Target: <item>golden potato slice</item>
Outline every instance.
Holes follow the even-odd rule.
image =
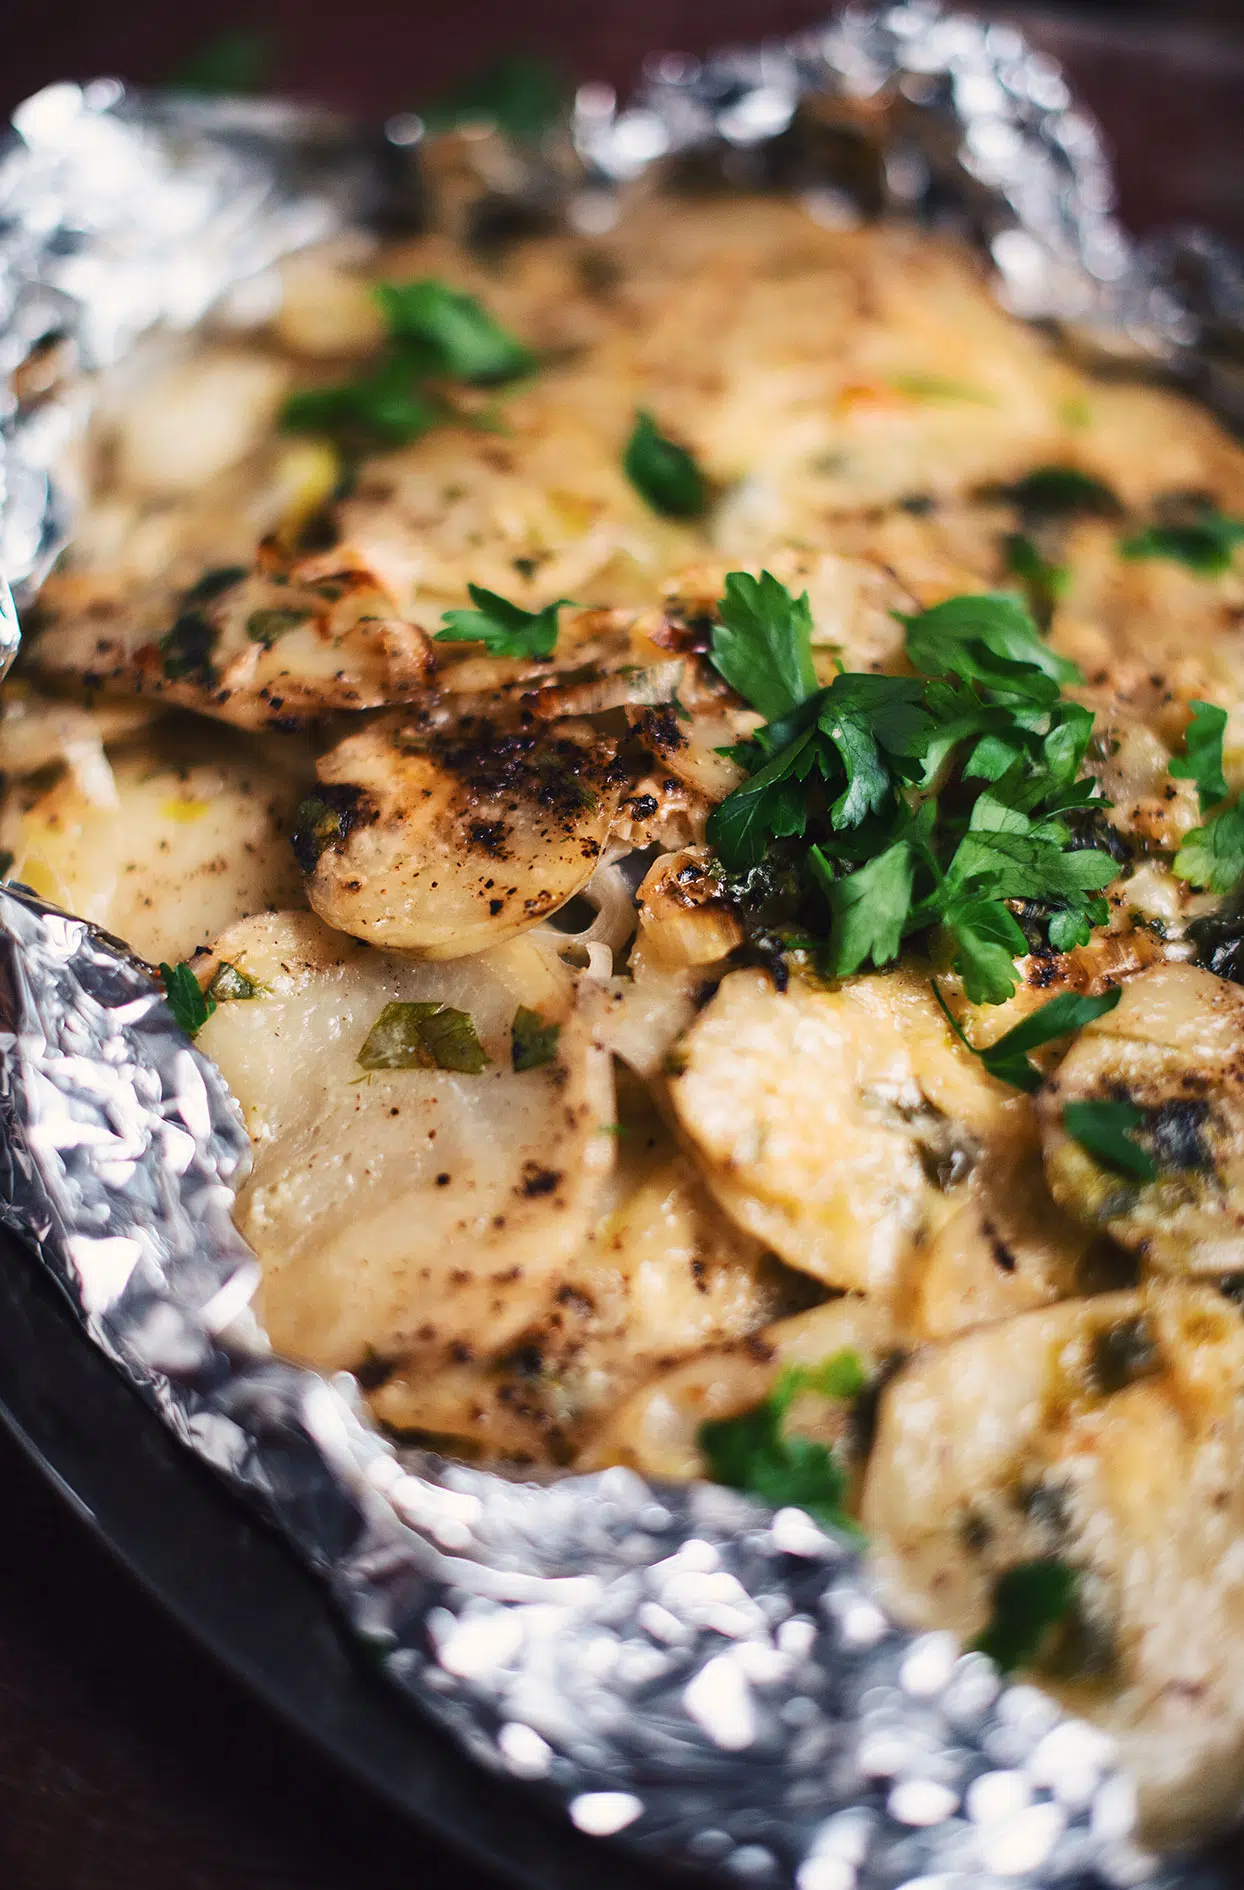
[[[967,1639],[982,1632],[995,1608],[999,1578],[1031,1561],[1057,1565],[1072,1590],[1070,1602],[1022,1659],[1036,1679],[1119,1740],[1123,1761],[1139,1780],[1144,1823],[1150,1840],[1167,1844],[1235,1812],[1244,1757],[1244,1568],[1237,1550],[1244,1521],[1244,1330],[1238,1309],[1209,1288],[1171,1284],[1063,1304],[985,1327],[917,1354],[885,1388],[861,1508],[876,1567],[890,1602],[913,1626],[950,1628]]]
[[[1224,1273],[1244,1266],[1244,990],[1192,965],[1154,966],[1127,982],[1117,1009],[1087,1026],[1037,1098],[1047,1178],[1054,1197],[1071,1214],[1137,1252],[1149,1269],[1177,1273]],[[1156,1167],[1156,1176],[1148,1181],[1102,1160],[1069,1132],[1063,1110],[1084,1103],[1131,1105],[1140,1115],[1130,1134]]]
[[[434,958],[455,958],[500,943],[549,916],[584,887],[596,870],[617,804],[618,787],[611,777],[612,744],[578,721],[515,730],[465,718],[445,731],[428,731],[395,714],[345,738],[318,763],[321,790],[300,813],[298,848],[311,905],[330,925],[372,942]]]
[[[259,990],[253,998],[222,1001],[199,1035],[201,1047],[217,1062],[242,1107],[255,1147],[254,1170],[237,1198],[236,1220],[264,1267],[262,1315],[276,1349],[321,1368],[368,1367],[376,1360],[405,1362],[421,1372],[487,1345],[500,1349],[546,1306],[552,1285],[589,1235],[614,1158],[611,1060],[593,1039],[594,988],[527,940],[451,965],[431,966],[359,945],[306,914],[281,912],[231,927],[201,969],[205,981],[224,963]],[[557,1031],[548,1061],[516,1072],[510,1035],[520,1006]],[[436,1004],[470,1019],[451,1018],[432,1050],[412,1032]]]

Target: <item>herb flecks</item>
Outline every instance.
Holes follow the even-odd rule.
[[[246,974],[231,962],[222,960],[207,987],[207,997],[215,1003],[226,1001],[248,1001],[264,994],[264,987]]]
[[[657,512],[673,518],[695,518],[705,511],[708,501],[708,485],[694,455],[685,447],[663,433],[649,412],[639,411],[622,461],[627,477],[641,497]]]
[[[1244,806],[1238,798],[1223,806],[1229,791],[1223,765],[1223,744],[1228,718],[1224,709],[1200,700],[1191,701],[1192,714],[1185,735],[1185,754],[1172,760],[1168,772],[1177,779],[1192,779],[1196,785],[1201,813],[1218,806],[1219,811],[1185,835],[1173,865],[1174,874],[1195,886],[1223,895],[1233,892],[1244,878]]]
[[[559,610],[572,604],[570,599],[559,598],[537,611],[527,611],[498,594],[470,583],[468,589],[474,608],[470,610],[454,609],[443,613],[442,628],[435,635],[436,641],[469,641],[482,643],[491,655],[520,659],[545,660],[553,655],[557,645]]]
[[[165,989],[166,1000],[176,1022],[187,1036],[194,1037],[216,1009],[216,998],[209,992],[204,992],[189,965],[183,961],[174,966],[162,962],[159,968]]]
[[[766,1400],[732,1418],[701,1424],[697,1439],[711,1480],[757,1496],[774,1507],[800,1506],[825,1525],[859,1535],[858,1528],[844,1508],[848,1478],[830,1446],[786,1429],[786,1420],[794,1401],[806,1392],[831,1401],[855,1401],[867,1388],[868,1376],[857,1353],[845,1349],[815,1368],[789,1368],[783,1372]]]
[[[519,143],[535,143],[562,118],[570,98],[570,88],[561,70],[545,59],[529,54],[511,54],[494,62],[419,109],[427,129],[437,131],[464,125],[490,124]]]
[[[556,1059],[561,1026],[557,1023],[547,1021],[540,1012],[525,1006],[519,1006],[514,1016],[511,1034],[511,1060],[514,1073],[522,1073],[548,1065]]]
[[[461,1074],[480,1074],[490,1061],[477,1035],[470,1014],[434,1001],[393,1001],[385,1005],[372,1026],[358,1056],[359,1067],[366,1072],[420,1068],[435,1068]]]
[[[1042,1558],[1017,1564],[1001,1573],[994,1582],[990,1621],[974,1644],[974,1649],[989,1656],[1004,1674],[1037,1663],[1053,1632],[1067,1620],[1077,1600],[1079,1573],[1057,1558]]]
[[[1112,1173],[1146,1183],[1158,1180],[1159,1166],[1148,1151],[1135,1140],[1133,1132],[1146,1126],[1145,1112],[1125,1100],[1088,1100],[1065,1104],[1061,1115],[1067,1132],[1099,1166]]]
[[[1116,864],[1105,852],[1076,846],[1066,816],[1090,803],[1096,785],[1079,774],[1094,722],[1090,711],[1060,698],[1061,684],[1078,680],[1076,668],[1047,646],[1018,597],[1005,593],[959,597],[905,619],[906,653],[917,677],[843,673],[821,687],[812,660],[812,620],[806,597],[793,598],[771,574],[731,573],[712,634],[711,661],[728,683],[768,720],[749,741],[729,752],[748,770],[748,778],[712,812],[706,831],[729,876],[747,875],[782,848],[788,870],[818,902],[822,970],[835,977],[891,962],[914,934],[941,927],[970,1002],[1003,1003],[1018,983],[1014,961],[1030,948],[1006,901],[1021,901],[1042,911],[1051,949],[1062,952],[1084,942],[1108,914],[1099,892],[1117,876]]]
[[[1087,1024],[1112,1011],[1121,1000],[1122,990],[1119,986],[1095,998],[1067,992],[1053,998],[986,1048],[973,1046],[949,1008],[935,979],[931,988],[956,1036],[980,1061],[989,1074],[1015,1088],[1034,1094],[1044,1080],[1042,1073],[1029,1061],[1029,1052],[1078,1031]]]
[[[1227,516],[1210,502],[1199,502],[1186,508],[1185,515],[1166,521],[1159,521],[1120,541],[1120,554],[1128,560],[1161,559],[1180,563],[1200,577],[1222,576],[1232,568],[1236,551],[1244,541],[1244,520]]]

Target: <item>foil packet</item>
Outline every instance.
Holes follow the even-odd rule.
[[[913,1634],[886,1617],[855,1543],[714,1486],[658,1487],[623,1469],[538,1486],[393,1448],[369,1422],[349,1376],[329,1380],[274,1357],[250,1309],[259,1269],[229,1216],[250,1144],[224,1080],[182,1035],[148,969],[118,941],[13,886],[0,888],[0,1220],[40,1255],[87,1331],[180,1439],[293,1543],[390,1681],[482,1763],[552,1800],[581,1832],[621,1843],[646,1859],[778,1890],[999,1890],[1008,1885],[1215,1884],[1210,1866],[1148,1857],[1135,1841],[1135,1795],[1105,1736],[940,1633]],[[991,253],[1002,298],[1026,318],[1056,321],[1085,349],[1150,359],[1242,417],[1233,364],[1244,327],[1244,271],[1212,238],[1194,235],[1136,247],[1118,225],[1102,143],[1054,64],[1013,30],[911,0],[878,12],[853,10],[799,39],[700,60],[661,57],[633,102],[585,85],[558,137],[514,163],[513,194],[580,228],[605,228],[620,184],[662,167],[709,167],[729,186],[771,182],[818,197],[820,214],[890,214],[968,229]],[[0,599],[0,664],[16,653],[23,605],[73,530],[72,446],[89,410],[89,385],[156,325],[190,328],[288,252],[355,225],[419,217],[421,124],[405,115],[374,131],[298,105],[140,95],[106,80],[50,87],[20,107],[0,162]],[[23,397],[21,368],[50,344],[59,351],[54,383]]]

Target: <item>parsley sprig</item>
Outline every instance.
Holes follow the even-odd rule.
[[[826,1525],[858,1535],[858,1528],[844,1509],[848,1478],[830,1446],[785,1428],[794,1400],[807,1391],[829,1400],[854,1401],[867,1387],[867,1374],[857,1353],[845,1348],[814,1368],[790,1367],[782,1373],[766,1400],[731,1418],[705,1422],[699,1429],[698,1440],[711,1480],[756,1495],[776,1508],[789,1505],[803,1508]]]
[[[184,960],[174,966],[162,961],[159,968],[165,991],[166,1000],[176,1022],[186,1035],[193,1038],[207,1021],[217,1008],[216,998],[209,992],[204,992],[191,968]]]
[[[1083,1028],[1087,1024],[1112,1011],[1122,998],[1121,986],[1094,997],[1062,992],[984,1049],[972,1044],[949,1008],[935,979],[931,985],[938,1003],[959,1040],[978,1057],[989,1074],[1013,1087],[1033,1094],[1044,1082],[1043,1074],[1031,1062],[1027,1053]]]
[[[750,740],[731,751],[749,777],[713,811],[707,836],[736,884],[786,843],[795,843],[794,870],[819,903],[823,968],[833,977],[892,962],[908,937],[941,926],[970,1002],[1003,1003],[1017,987],[1015,960],[1030,948],[1006,901],[1020,901],[1043,912],[1050,945],[1061,952],[1084,942],[1108,914],[1099,893],[1117,874],[1107,853],[1077,846],[1066,816],[1089,804],[1096,785],[1079,774],[1094,722],[1090,711],[1061,699],[1061,685],[1079,679],[1075,667],[1048,647],[1021,601],[1007,592],[955,598],[902,620],[914,678],[843,672],[820,687],[812,660],[810,607],[767,573],[729,575],[712,637],[711,660],[725,680],[768,720]]]
[[[558,599],[534,612],[529,612],[498,594],[470,583],[467,588],[475,609],[452,609],[443,614],[443,627],[435,636],[436,641],[478,641],[493,655],[522,659],[543,660],[552,656],[557,644],[559,610],[571,602],[567,599]]]
[[[1192,715],[1185,733],[1185,754],[1172,760],[1168,771],[1174,778],[1194,780],[1202,814],[1217,806],[1219,810],[1185,836],[1173,865],[1175,875],[1198,887],[1223,895],[1232,892],[1244,878],[1244,805],[1239,798],[1224,806],[1229,791],[1223,764],[1223,741],[1228,718],[1224,709],[1197,699],[1191,702]]]
[[[432,277],[408,283],[378,283],[372,292],[386,322],[387,342],[375,363],[354,379],[296,393],[284,403],[280,416],[286,429],[331,434],[349,449],[364,450],[409,443],[453,414],[438,383],[455,380],[471,385],[493,385],[522,375],[536,365],[536,356],[498,324],[477,300]]]

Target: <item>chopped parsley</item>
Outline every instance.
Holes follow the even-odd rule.
[[[453,415],[436,383],[445,379],[485,385],[511,379],[535,366],[535,356],[499,325],[475,299],[431,277],[405,284],[381,283],[372,290],[386,321],[387,344],[374,365],[353,380],[302,391],[288,398],[281,411],[282,424],[292,430],[330,434],[355,450],[406,444]]]
[[[189,965],[183,961],[174,966],[162,962],[159,967],[165,990],[166,1000],[177,1024],[187,1036],[194,1037],[216,1009],[216,1001],[210,992],[204,993]]]
[[[935,980],[931,988],[958,1039],[979,1058],[988,1073],[1004,1083],[1033,1094],[1044,1081],[1042,1074],[1029,1060],[1028,1052],[1080,1029],[1116,1008],[1123,992],[1119,986],[1095,998],[1066,992],[1052,999],[983,1050],[972,1044],[950,1011]]]
[[[181,614],[171,628],[159,641],[164,677],[169,680],[190,679],[210,684],[215,679],[214,654],[219,632],[209,619],[194,609]]]
[[[305,610],[288,607],[270,607],[257,610],[249,614],[246,624],[246,633],[249,640],[261,644],[264,649],[271,649],[277,640],[291,630],[308,621],[311,613]]]
[[[1118,517],[1123,509],[1114,492],[1100,480],[1072,466],[1053,464],[1036,468],[1010,486],[1003,488],[1003,496],[1012,500],[1026,517],[1036,522],[1080,516]]]
[[[704,513],[708,499],[707,483],[695,458],[689,450],[662,433],[649,413],[640,410],[636,416],[633,430],[625,450],[623,464],[628,480],[654,510],[669,517],[690,518]]]
[[[566,598],[558,599],[534,612],[527,611],[496,593],[469,583],[468,590],[475,608],[471,610],[455,609],[443,613],[443,628],[435,634],[438,641],[472,641],[482,643],[491,655],[524,659],[543,660],[552,656],[558,643],[558,611],[572,602]]]
[[[547,1065],[556,1059],[560,1030],[560,1024],[548,1022],[539,1011],[520,1005],[514,1016],[511,1034],[511,1059],[514,1072],[521,1073]]]
[[[1149,1153],[1134,1140],[1131,1132],[1143,1126],[1146,1120],[1144,1112],[1129,1102],[1120,1100],[1092,1100],[1066,1103],[1063,1109],[1063,1123],[1069,1135],[1102,1167],[1114,1173],[1134,1178],[1142,1182],[1152,1182],[1158,1178],[1158,1166]]]
[[[1184,755],[1172,760],[1168,771],[1174,778],[1194,780],[1202,813],[1228,796],[1228,786],[1223,769],[1223,740],[1228,718],[1225,709],[1200,700],[1193,700],[1190,704],[1192,715],[1185,733]]]
[[[414,359],[426,348],[430,370],[472,384],[488,384],[511,379],[529,370],[536,360],[529,350],[500,326],[475,298],[431,277],[406,284],[379,283],[373,292],[385,318],[390,338],[396,345],[412,350]]]
[[[249,977],[231,962],[222,960],[207,987],[207,998],[213,1002],[251,1000],[263,994],[264,987]]]
[[[794,1401],[801,1393],[810,1392],[831,1400],[855,1400],[867,1387],[867,1374],[856,1352],[844,1349],[816,1368],[790,1368],[783,1372],[766,1400],[732,1418],[702,1423],[697,1440],[712,1481],[755,1495],[774,1507],[799,1506],[828,1526],[858,1535],[858,1528],[843,1506],[847,1491],[847,1476],[830,1447],[811,1438],[785,1432],[785,1420]]]
[[[1067,595],[1072,576],[1065,565],[1046,560],[1032,537],[1022,533],[1007,535],[1005,546],[1008,568],[1023,583],[1034,619],[1047,625],[1057,603]]]
[[[893,961],[908,937],[941,926],[970,1002],[1003,1002],[1016,988],[1015,962],[1030,946],[1005,901],[1020,900],[1040,909],[1054,951],[1084,943],[1108,914],[1099,894],[1118,871],[1107,853],[1077,846],[1064,815],[1088,804],[1096,790],[1079,772],[1092,730],[1092,713],[1060,698],[1060,684],[1079,679],[1075,667],[1048,648],[1018,597],[1005,593],[955,598],[903,620],[914,678],[842,673],[822,688],[813,669],[809,600],[793,598],[773,576],[731,573],[712,634],[711,662],[768,723],[731,752],[748,776],[710,815],[708,837],[744,903],[747,877],[776,856],[803,889],[800,943],[821,945],[822,970],[833,977]]]
[[[418,108],[428,131],[439,131],[465,124],[490,123],[519,143],[535,143],[564,116],[571,91],[560,68],[537,55],[517,53],[498,59],[437,99]]]
[[[365,1072],[417,1068],[436,1068],[457,1073],[480,1074],[490,1060],[478,1038],[470,1014],[436,1002],[414,1002],[392,1001],[384,1006],[371,1028],[358,1056],[358,1064]]]
[[[1203,502],[1186,518],[1164,523],[1159,522],[1123,540],[1120,545],[1121,556],[1133,560],[1156,558],[1178,562],[1199,575],[1208,577],[1219,576],[1231,569],[1236,549],[1244,540],[1244,520],[1228,517],[1211,504]]]
[[[1079,1584],[1078,1572],[1057,1558],[1043,1558],[1017,1564],[1001,1573],[994,1582],[990,1620],[973,1647],[991,1658],[1004,1674],[1036,1662],[1052,1630],[1064,1623],[1075,1605]]]

